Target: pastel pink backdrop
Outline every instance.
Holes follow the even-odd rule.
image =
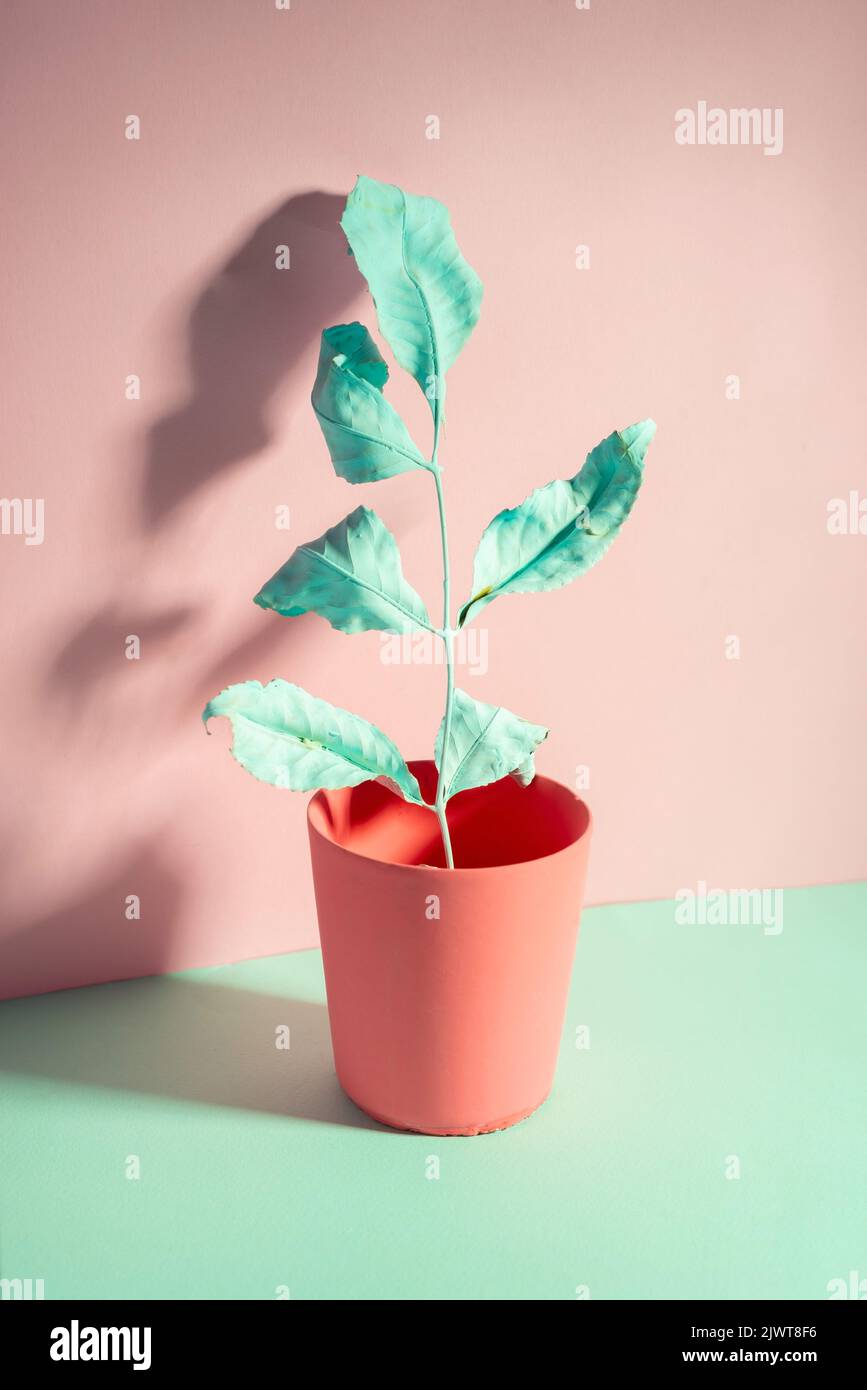
[[[461,247],[486,284],[482,321],[451,375],[443,455],[458,597],[467,590],[475,541],[491,515],[545,481],[571,474],[602,435],[649,414],[660,423],[637,512],[595,572],[556,594],[506,599],[487,609],[489,671],[460,677],[469,692],[552,727],[539,768],[569,783],[586,763],[595,822],[590,902],[666,897],[685,886],[780,886],[864,876],[865,537],[827,534],[827,501],[867,487],[863,457],[863,257],[864,5],[803,0],[594,0],[588,12],[565,0],[312,3],[97,0],[69,7],[15,2],[3,8],[3,495],[45,498],[45,544],[0,536],[3,594],[2,992],[16,994],[306,947],[317,942],[302,798],[261,786],[232,763],[225,730],[207,740],[198,717],[204,701],[228,682],[281,675],[379,722],[412,757],[428,756],[442,701],[441,669],[383,666],[378,635],[343,637],[315,617],[284,621],[254,608],[251,595],[292,550],[362,502],[376,507],[400,539],[410,580],[436,605],[440,587],[433,489],[422,475],[353,490],[334,475],[308,403],[321,326],[374,313],[335,222],[358,170],[440,198],[450,207]],[[676,145],[674,111],[697,103],[784,108],[784,151]],[[392,396],[423,435],[424,402],[398,379]],[[125,378],[140,375],[142,400],[125,399]],[[290,245],[291,270],[274,268],[277,245]],[[590,246],[590,270],[575,269],[575,245]],[[128,114],[141,118],[141,140],[123,137]],[[125,659],[127,635],[141,637],[141,660]],[[741,400],[726,400],[727,375],[740,376]],[[291,507],[291,532],[275,528],[279,505]],[[125,900],[140,896],[141,921],[125,919]],[[426,139],[427,116],[440,117],[440,140]],[[726,659],[727,636],[740,638],[740,660]]]

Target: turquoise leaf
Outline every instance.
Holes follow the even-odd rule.
[[[366,278],[376,306],[379,328],[401,366],[412,374],[427,397],[433,412],[436,397],[442,395],[443,379],[469,337],[479,317],[483,290],[480,279],[460,254],[445,206],[435,199],[408,194],[396,186],[360,176],[347,201],[341,223],[362,275]]]
[[[253,600],[261,607],[292,618],[313,611],[326,619],[334,628],[348,634],[372,629],[399,632],[433,631],[424,602],[404,578],[396,539],[374,511],[362,505],[320,537],[298,547],[287,562],[265,584]]]
[[[646,452],[656,433],[656,423],[651,420],[646,420],[606,437],[588,456],[581,470],[571,481],[577,503],[586,513],[585,532],[588,536],[612,540],[630,512],[643,479],[643,469]]]
[[[322,335],[318,372],[312,394],[312,404],[326,441],[336,473],[352,483],[376,481],[416,468],[428,468],[427,462],[416,447],[399,415],[383,396],[383,388],[388,377],[388,367],[366,328],[358,322],[327,328]]]
[[[473,575],[473,596],[462,608],[458,626],[462,626],[502,593],[540,592],[559,588],[585,573],[602,558],[630,512],[643,479],[644,457],[657,428],[652,420],[646,420],[605,438],[588,456],[579,473],[570,480],[558,480],[534,491],[519,506],[500,512],[485,529],[476,552]]]
[[[435,758],[445,789],[445,799],[470,788],[484,786],[513,774],[524,785],[528,785],[535,775],[534,754],[537,747],[547,738],[548,730],[524,720],[505,709],[482,703],[457,688],[455,692],[448,747],[445,751],[445,718],[441,723],[436,742]]]
[[[264,685],[255,680],[229,686],[206,705],[202,717],[206,727],[210,718],[224,716],[230,720],[233,733],[232,753],[238,763],[261,781],[295,791],[349,787],[371,780],[383,780],[408,801],[423,805],[419,785],[392,740],[363,718],[330,704],[279,678]]]

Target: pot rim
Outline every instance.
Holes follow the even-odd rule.
[[[543,863],[574,851],[578,845],[591,839],[594,826],[594,820],[591,809],[587,802],[563,783],[554,778],[536,774],[534,781],[554,786],[565,792],[586,811],[587,819],[582,832],[564,846],[547,854],[535,855],[529,858],[502,864],[449,868],[445,866],[401,863],[357,850],[342,844],[329,836],[313,822],[312,813],[314,806],[324,802],[324,791],[337,789],[318,789],[308,801],[306,816],[309,836],[315,835],[321,841],[351,858],[381,865],[389,869],[428,874],[474,876],[506,873],[511,870],[520,870],[530,864]],[[436,814],[432,805],[425,802],[432,815]]]

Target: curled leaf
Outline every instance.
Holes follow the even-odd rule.
[[[388,368],[366,328],[358,322],[327,328],[322,335],[318,372],[312,394],[312,403],[337,473],[352,483],[376,481],[416,468],[428,468],[428,464],[414,444],[401,418],[384,397],[383,388],[388,377]]]

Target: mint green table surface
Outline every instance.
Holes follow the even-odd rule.
[[[407,1136],[369,1122],[341,1093],[333,1075],[319,952],[311,951],[232,966],[55,994],[0,1005],[3,1104],[0,1143],[0,1275],[43,1280],[46,1298],[113,1298],[306,1299],[576,1299],[673,1298],[827,1298],[829,1281],[867,1275],[865,1231],[864,1004],[867,884],[786,891],[783,931],[765,936],[761,927],[677,926],[672,902],[594,909],[584,914],[555,1089],[542,1110],[512,1130],[472,1139]],[[291,1028],[289,1051],[274,1046],[281,1025]]]

